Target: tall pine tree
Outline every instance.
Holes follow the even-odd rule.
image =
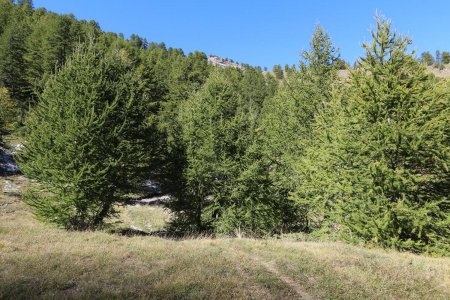
[[[272,228],[270,231],[309,230],[307,215],[307,205],[290,200],[290,195],[300,183],[294,176],[294,164],[302,156],[311,138],[311,126],[317,113],[330,99],[333,86],[337,79],[337,69],[335,65],[338,54],[328,35],[319,25],[315,30],[310,43],[310,50],[303,52],[299,72],[291,71],[282,86],[274,97],[268,97],[264,103],[255,141],[248,153],[251,163],[242,179],[247,184],[242,184],[247,192],[253,190],[253,202],[265,203],[270,210],[265,219],[270,219]],[[260,188],[255,192],[255,186]]]
[[[33,12],[27,3],[14,9],[9,21],[0,37],[0,85],[8,89],[12,99],[16,101],[18,107],[22,110],[22,119],[29,105],[31,89],[26,79],[27,65],[24,56],[26,52],[25,42],[30,32],[30,16]]]
[[[309,150],[309,164],[302,164],[299,173],[305,183],[299,190],[298,196],[306,201],[312,196],[327,210],[326,214],[333,221],[326,224],[337,229],[347,238],[353,237],[386,246],[415,251],[448,251],[450,244],[450,203],[448,198],[450,185],[449,168],[449,107],[448,86],[438,83],[427,75],[424,67],[407,50],[411,41],[392,32],[390,22],[378,17],[372,42],[364,45],[366,56],[359,61],[357,68],[352,74],[349,89],[335,96],[333,101],[320,115],[315,123],[316,145]]]

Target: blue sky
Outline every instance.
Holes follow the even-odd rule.
[[[352,62],[362,54],[361,43],[370,40],[370,30],[374,24],[374,14],[378,11],[393,21],[394,27],[401,33],[410,36],[413,40],[413,48],[419,53],[423,51],[450,50],[450,1],[446,0],[358,0],[310,0],[230,0],[226,1],[202,0],[146,0],[121,1],[117,0],[34,0],[34,7],[44,7],[51,11],[62,13],[72,13],[79,19],[96,20],[104,30],[123,34],[127,37],[134,33],[146,38],[150,41],[162,42],[171,47],[181,48],[186,52],[197,50],[233,59],[237,61],[270,68],[275,64],[298,64],[300,51],[307,48],[316,23],[320,23],[330,35],[334,44],[339,48],[343,59]]]

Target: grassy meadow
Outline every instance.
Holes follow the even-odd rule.
[[[111,220],[111,228],[103,231],[89,232],[69,232],[35,220],[30,210],[20,199],[20,190],[29,183],[23,176],[0,177],[0,188],[3,192],[6,185],[16,187],[16,192],[0,193],[0,299],[78,299],[110,299],[119,298],[164,299],[450,299],[450,259],[430,257],[377,249],[369,249],[333,242],[302,242],[284,239],[257,240],[253,239],[193,237],[182,239],[163,238],[151,234],[164,228],[164,223],[170,220],[170,214],[160,206],[129,206],[120,208],[120,214],[117,219]],[[142,229],[141,235],[119,234],[127,229],[138,232]]]

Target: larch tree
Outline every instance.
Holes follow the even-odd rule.
[[[304,203],[299,203],[291,199],[290,195],[301,182],[295,179],[294,166],[297,160],[302,157],[305,149],[308,145],[311,138],[311,126],[317,113],[329,100],[333,86],[337,79],[337,69],[335,63],[338,57],[338,51],[333,45],[328,35],[321,27],[317,25],[310,43],[310,49],[302,53],[299,72],[292,71],[274,97],[268,97],[264,103],[257,131],[257,136],[249,154],[252,158],[253,162],[246,175],[248,182],[247,190],[253,190],[250,186],[258,186],[261,191],[253,193],[256,197],[255,201],[267,203],[271,211],[271,219],[272,232],[277,231],[299,230],[308,231],[307,210],[308,206]]]
[[[32,12],[27,4],[19,7],[15,7],[9,21],[0,37],[0,85],[8,89],[12,99],[16,102],[21,111],[22,120],[28,107],[30,98],[31,88],[26,79],[27,65],[24,56],[26,52],[25,42],[30,32],[29,18]]]
[[[129,193],[141,182],[148,166],[148,149],[151,145],[149,129],[147,123],[149,103],[146,103],[145,88],[142,84],[142,78],[136,75],[124,50],[108,52],[98,48],[95,43],[91,42],[79,47],[65,65],[47,81],[36,108],[31,111],[26,121],[27,134],[25,138],[25,148],[19,155],[20,166],[26,176],[37,179],[40,185],[38,189],[29,193],[26,198],[26,202],[33,207],[37,217],[68,229],[92,229],[101,226],[104,220],[114,212],[114,205],[125,202]]]
[[[237,170],[236,156],[239,149],[239,137],[240,133],[238,125],[237,109],[242,97],[237,93],[237,88],[230,79],[224,76],[224,72],[217,72],[212,74],[200,91],[181,104],[179,119],[182,129],[181,137],[185,146],[186,160],[186,166],[183,172],[185,184],[185,194],[171,205],[177,216],[176,222],[180,224],[184,222],[194,225],[195,230],[202,230],[212,226],[211,219],[214,213],[214,207],[219,208],[224,205],[223,201],[229,201],[225,195],[229,194],[230,183]]]
[[[390,22],[378,17],[376,29],[373,33],[373,41],[364,45],[366,56],[360,60],[350,79],[350,86],[342,93],[333,97],[333,102],[317,118],[315,129],[317,143],[309,152],[309,168],[302,168],[299,172],[305,183],[297,194],[306,201],[311,197],[328,209],[325,213],[332,220],[327,224],[336,229],[347,239],[355,238],[389,247],[415,251],[448,251],[450,244],[450,205],[448,197],[450,184],[449,169],[449,108],[448,85],[436,81],[427,74],[425,68],[407,51],[411,41],[392,32]]]

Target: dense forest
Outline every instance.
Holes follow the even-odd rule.
[[[315,29],[308,50],[301,52],[299,65],[262,73],[261,68],[245,65],[241,68],[219,68],[208,64],[206,54],[199,52],[186,54],[181,50],[150,42],[136,35],[126,39],[123,35],[102,31],[96,22],[78,21],[73,15],[60,15],[41,9],[34,9],[31,1],[0,0],[0,123],[2,135],[13,132],[23,136],[24,147],[16,157],[23,173],[39,183],[25,195],[25,201],[32,207],[37,218],[71,230],[89,230],[101,228],[119,205],[127,202],[130,196],[147,178],[157,182],[171,198],[167,205],[174,215],[168,230],[178,233],[203,232],[220,235],[245,235],[259,237],[286,232],[301,232],[325,239],[337,239],[410,251],[443,254],[450,252],[450,110],[450,80],[437,78],[427,71],[426,65],[449,63],[447,51],[432,60],[426,53],[418,59],[409,49],[412,40],[395,32],[387,19],[377,16],[371,41],[363,45],[365,53],[350,69],[343,61],[327,33],[319,25]],[[339,76],[339,69],[348,68],[349,77]]]

